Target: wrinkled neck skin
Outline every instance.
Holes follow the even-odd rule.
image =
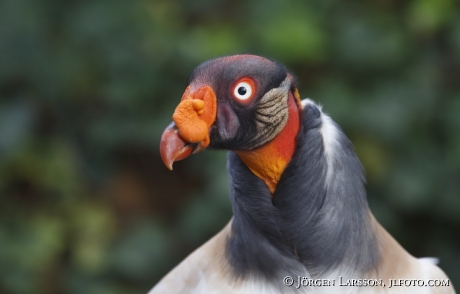
[[[229,176],[230,195],[234,214],[232,229],[226,245],[226,256],[236,277],[261,277],[271,280],[282,281],[282,275],[322,277],[345,264],[348,272],[360,274],[375,269],[381,258],[366,198],[362,166],[354,153],[352,145],[338,126],[313,103],[307,100],[299,117],[300,123],[295,150],[286,152],[287,156],[292,152],[292,158],[286,164],[273,193],[265,180],[254,171],[258,166],[249,168],[242,153],[229,152],[227,168]]]
[[[248,151],[236,151],[236,152],[240,158],[252,172],[255,175],[265,183],[273,196],[279,181],[287,165],[290,161],[296,148],[296,138],[298,134],[300,123],[300,117],[299,108],[291,92],[289,92],[288,103],[288,120],[282,131],[270,142],[254,150]]]

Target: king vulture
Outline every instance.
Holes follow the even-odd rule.
[[[450,281],[432,258],[417,259],[406,252],[380,225],[369,210],[364,185],[363,169],[349,140],[338,125],[310,99],[301,100],[293,78],[281,64],[253,55],[237,55],[210,60],[198,66],[191,75],[190,83],[173,115],[173,121],[165,130],[161,138],[160,151],[164,163],[171,170],[173,162],[208,148],[228,150],[227,172],[229,177],[230,195],[234,216],[220,232],[191,254],[162,279],[149,293],[370,293],[455,293]]]

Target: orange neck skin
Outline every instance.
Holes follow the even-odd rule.
[[[288,105],[288,120],[282,131],[270,142],[254,150],[248,151],[236,151],[240,158],[254,174],[265,182],[273,196],[280,178],[286,167],[292,157],[296,147],[296,139],[299,129],[299,105],[295,100],[292,94],[289,92]]]

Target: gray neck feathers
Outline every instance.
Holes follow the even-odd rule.
[[[306,271],[313,277],[322,277],[330,273],[339,271],[344,274],[358,274],[366,272],[376,267],[380,259],[380,255],[376,238],[372,228],[364,186],[363,169],[353,150],[353,146],[338,126],[313,103],[308,100],[303,100],[304,108],[301,118],[301,128],[298,135],[296,152],[281,178],[272,201],[269,190],[261,180],[252,174],[236,154],[229,152],[228,168],[231,196],[234,213],[232,232],[227,243],[226,254],[237,275],[256,274],[270,278],[284,274]]]

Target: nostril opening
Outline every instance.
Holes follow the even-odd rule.
[[[224,139],[228,140],[233,138],[236,136],[239,126],[239,122],[237,117],[235,113],[229,105],[222,103],[218,110],[217,122],[218,120],[218,129],[220,136]]]

